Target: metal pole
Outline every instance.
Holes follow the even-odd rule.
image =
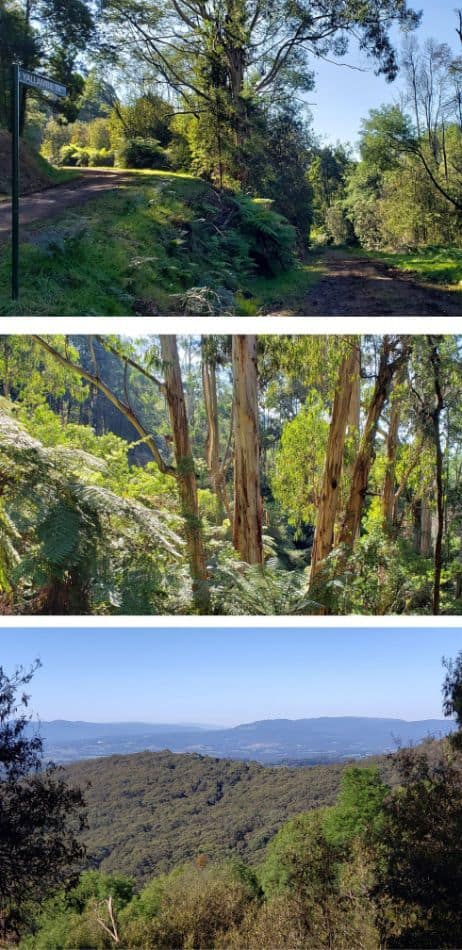
[[[20,117],[19,78],[19,65],[15,62],[12,67],[12,299],[17,301],[19,294],[19,139]]]

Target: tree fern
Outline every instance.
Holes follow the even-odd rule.
[[[15,588],[19,608],[49,612],[51,602],[73,612],[103,612],[121,609],[138,613],[141,605],[150,613],[165,607],[171,611],[171,594],[184,579],[181,563],[184,545],[171,523],[181,523],[134,500],[121,497],[99,484],[91,484],[96,473],[104,474],[105,462],[85,452],[59,447],[46,448],[17,422],[4,399],[0,407],[0,485],[3,491],[0,550],[0,588]],[[143,594],[138,599],[132,595],[138,583]]]

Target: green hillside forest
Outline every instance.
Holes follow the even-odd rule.
[[[10,190],[8,131],[11,125],[10,65],[14,60],[67,86],[67,96],[59,100],[32,88],[22,87],[20,119],[26,192],[72,180],[81,191],[97,171],[99,184],[113,180],[115,190],[71,204],[64,195],[52,221],[39,209],[23,233],[21,299],[12,305],[8,290],[9,266],[7,231],[0,226],[0,312],[35,314],[255,313],[283,307],[306,313],[312,287],[336,262],[318,250],[335,245],[364,260],[369,255],[433,285],[451,288],[459,314],[462,273],[462,108],[461,27],[457,11],[445,42],[429,36],[425,19],[403,0],[325,3],[311,0],[232,0],[204,6],[199,0],[106,0],[101,5],[88,0],[0,0],[0,191],[6,199]],[[347,67],[363,71],[365,89],[372,72],[391,83],[380,106],[367,110],[351,142],[328,143],[310,113],[310,96],[316,96],[316,70],[320,60],[329,64],[333,99]],[[425,312],[413,282],[400,300],[407,313],[446,312],[449,296]],[[325,311],[330,313],[343,280],[334,280]],[[400,312],[398,294],[393,312]]]
[[[342,336],[153,336],[136,339],[113,337],[5,337],[0,339],[0,518],[0,609],[3,614],[460,614],[462,580],[461,557],[461,347],[459,336]]]
[[[462,828],[462,655],[445,661],[444,714],[455,718],[456,729],[449,738],[400,749],[386,757],[342,766],[271,768],[249,763],[164,752],[111,757],[78,763],[61,770],[43,764],[41,738],[25,732],[30,720],[23,692],[37,667],[0,673],[1,824],[0,829],[0,938],[4,947],[19,945],[24,950],[96,950],[118,946],[126,948],[281,948],[415,948],[458,948],[462,937],[460,840]]]

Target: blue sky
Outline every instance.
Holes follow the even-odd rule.
[[[326,143],[334,143],[338,140],[356,143],[362,120],[372,108],[376,108],[386,102],[390,103],[399,97],[400,77],[392,84],[386,82],[384,78],[375,76],[373,63],[358,57],[353,50],[344,58],[345,62],[366,68],[367,72],[358,72],[345,67],[339,67],[320,61],[315,61],[316,88],[306,96],[311,105],[316,133],[322,137]],[[458,3],[436,0],[408,0],[408,4],[412,9],[423,12],[421,24],[415,34],[422,43],[428,36],[449,44],[457,54],[462,53],[462,49],[455,33],[456,19],[454,11]],[[394,30],[396,48],[401,48],[403,35]]]
[[[19,664],[28,665],[38,656],[43,664],[30,685],[32,711],[44,720],[57,718],[108,721],[191,722],[227,725],[267,718],[299,718],[324,715],[355,715],[392,716],[408,719],[441,718],[442,656],[454,657],[462,647],[462,630],[455,629],[255,628],[232,629],[170,628],[128,629],[50,628],[1,629],[0,663],[8,674]]]

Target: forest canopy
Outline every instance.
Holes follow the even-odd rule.
[[[114,337],[2,337],[0,348],[1,420],[0,571],[1,608],[4,613],[226,613],[449,614],[459,612],[462,590],[461,551],[461,354],[459,337],[390,335],[381,337],[237,336],[160,336],[137,339]]]

